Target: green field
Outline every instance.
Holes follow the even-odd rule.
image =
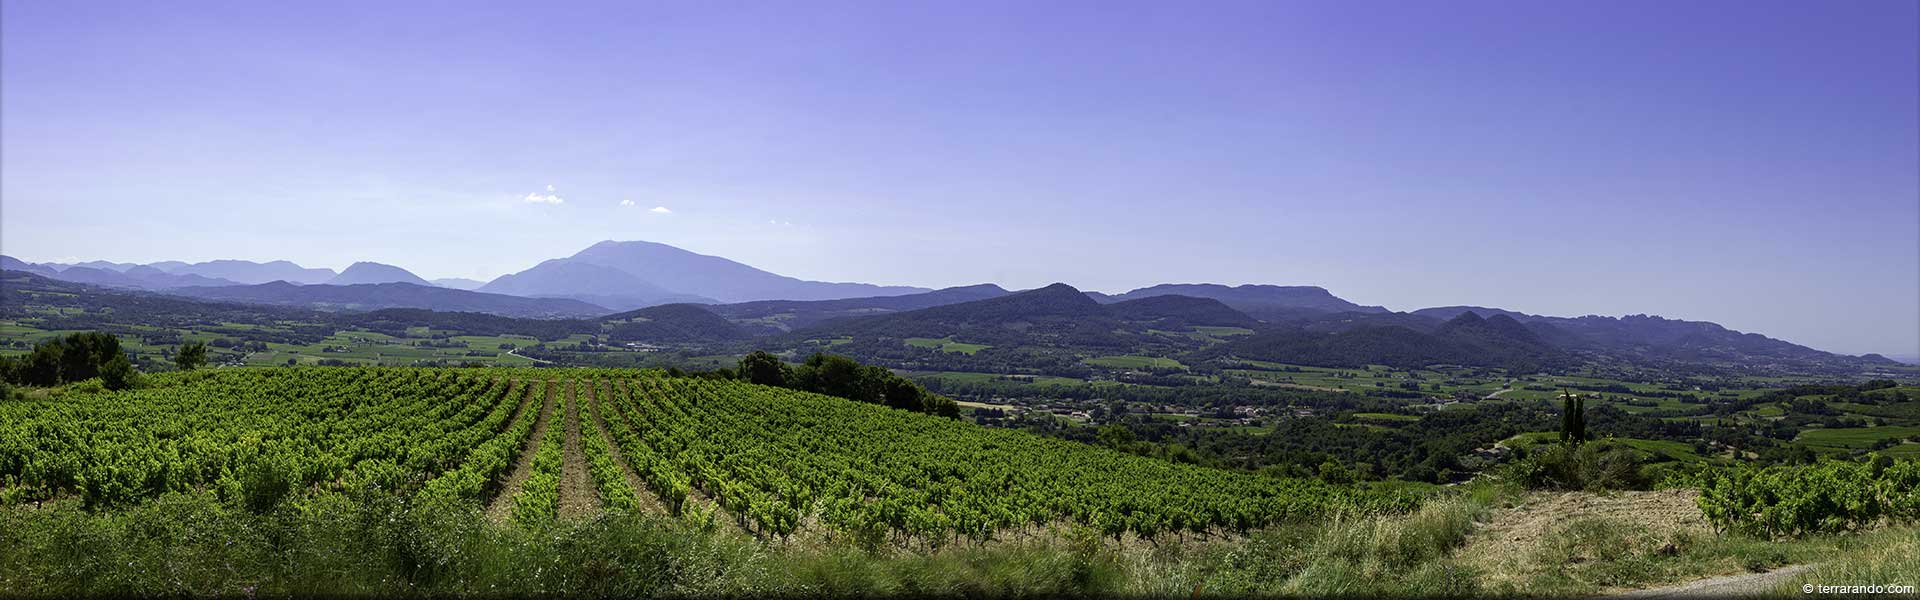
[[[1379,421],[1391,423],[1398,423],[1415,422],[1421,420],[1418,416],[1389,413],[1365,412],[1357,412],[1352,415],[1354,418],[1366,421]]]
[[[1822,429],[1811,429],[1803,431],[1795,438],[1796,442],[1813,446],[1822,446],[1832,448],[1859,449],[1869,448],[1880,441],[1888,439],[1906,439],[1920,434],[1920,426],[1888,426],[1882,427]]]
[[[1143,368],[1164,369],[1183,369],[1187,367],[1178,361],[1170,358],[1134,355],[1118,355],[1085,359],[1085,363],[1094,366],[1119,369],[1139,369]]]
[[[946,352],[951,352],[972,355],[991,346],[984,344],[975,344],[956,341],[950,338],[908,338],[904,340],[907,345],[918,348],[925,348],[936,349]]]
[[[1254,330],[1241,327],[1219,326],[1192,326],[1191,329],[1203,334],[1215,337],[1227,337],[1254,334]]]

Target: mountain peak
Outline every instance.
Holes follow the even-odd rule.
[[[618,270],[659,288],[681,294],[715,299],[721,302],[742,302],[758,300],[817,300],[910,294],[931,291],[921,288],[802,280],[772,273],[722,257],[701,254],[658,242],[603,240],[566,259]]]
[[[334,277],[325,282],[330,285],[349,285],[375,283],[406,283],[431,287],[432,284],[402,268],[377,262],[363,261],[354,263]]]

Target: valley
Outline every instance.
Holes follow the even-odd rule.
[[[1911,534],[1915,506],[1905,482],[1920,459],[1920,368],[1872,356],[1840,356],[1705,323],[1642,317],[1560,319],[1476,306],[1389,312],[1309,287],[1172,285],[1107,296],[1057,284],[1021,291],[989,285],[812,300],[756,299],[727,304],[650,285],[651,300],[597,289],[569,296],[514,296],[569,272],[626,282],[603,266],[549,262],[538,272],[468,291],[382,279],[393,271],[362,266],[350,282],[153,290],[48,277],[38,265],[0,271],[0,370],[25,383],[0,392],[0,508],[17,546],[61,551],[48,532],[78,528],[121,549],[88,551],[191,574],[176,585],[129,581],[120,569],[85,576],[25,555],[0,553],[0,566],[80,590],[314,590],[308,571],[263,565],[237,570],[162,556],[155,546],[194,546],[186,531],[126,528],[163,510],[303,541],[319,553],[302,559],[257,546],[247,552],[359,574],[348,589],[385,594],[395,580],[454,595],[495,588],[538,594],[611,589],[671,595],[830,589],[890,593],[932,585],[954,593],[1307,594],[1453,589],[1463,594],[1624,591],[1836,556],[1820,569],[1901,569],[1879,553]],[[1756,486],[1779,469],[1817,470],[1881,491],[1864,511],[1809,516]],[[41,347],[94,334],[110,335],[135,372],[133,384],[30,379],[65,370]],[[675,564],[787,575],[636,578],[647,559],[592,557],[590,547],[644,551]],[[365,541],[416,535],[391,528],[439,532],[438,572],[394,573],[388,563],[423,551]],[[1619,493],[1685,521],[1675,530],[1614,508]],[[996,575],[1008,565],[1035,561],[1063,568]],[[199,370],[178,361],[199,343],[208,355]],[[48,591],[29,580],[0,578],[0,588]],[[1595,566],[1568,570],[1548,566],[1571,555]],[[1581,444],[1568,442],[1567,416],[1577,412]],[[1526,543],[1491,550],[1487,536],[1513,537]],[[1270,567],[1239,562],[1236,553],[1264,556]]]

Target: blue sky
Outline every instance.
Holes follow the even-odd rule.
[[[606,239],[653,239],[803,278],[936,286],[990,282],[1022,288],[1058,281],[1107,292],[1164,282],[1309,284],[1392,309],[1471,303],[1555,315],[1649,313],[1716,322],[1834,351],[1920,355],[1920,4],[1907,0],[1741,2],[1025,2],[527,3],[215,3],[5,2],[0,17],[0,251],[29,260],[282,259],[338,269],[358,259],[395,263],[428,277],[492,278]]]

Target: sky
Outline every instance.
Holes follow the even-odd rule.
[[[657,241],[807,279],[937,287],[988,282],[1019,289],[1058,281],[1109,293],[1170,281],[1318,285],[1352,301],[1402,310],[1469,303],[1553,315],[1644,313],[1714,322],[1836,352],[1920,356],[1920,6],[1911,0],[1793,1],[999,2],[390,2],[10,2],[0,4],[0,252],[29,261],[286,260],[338,269],[361,259],[400,265],[426,277],[494,278],[608,239]]]

